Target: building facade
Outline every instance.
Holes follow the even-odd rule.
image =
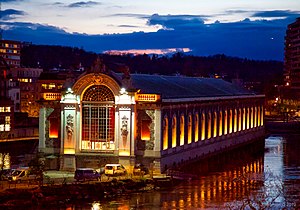
[[[0,39],[0,56],[3,57],[6,62],[11,68],[20,67],[20,63],[21,57],[20,59],[21,53],[21,42],[12,40],[4,40]]]
[[[284,69],[284,80],[285,82],[282,96],[283,95],[287,98],[295,98],[295,99],[300,97],[300,42],[300,18],[296,18],[298,19],[294,22],[288,25],[286,32],[285,41],[285,46]]]
[[[78,167],[92,167],[97,168],[103,166],[107,163],[121,163],[130,171],[135,163],[143,163],[153,170],[159,173],[190,160],[200,158],[215,153],[224,151],[256,140],[264,136],[263,115],[264,96],[253,94],[220,79],[201,78],[178,76],[131,74],[126,70],[122,73],[116,73],[106,70],[104,65],[98,61],[91,71],[84,73],[73,81],[66,84],[59,105],[55,102],[41,104],[40,115],[40,124],[39,151],[47,157],[56,153],[58,158],[58,165],[61,170],[74,170]],[[56,130],[57,136],[50,135]]]

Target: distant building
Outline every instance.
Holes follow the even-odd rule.
[[[123,73],[116,73],[105,68],[104,64],[98,60],[90,71],[85,72],[78,77],[67,77],[66,82],[60,92],[43,93],[40,102],[41,106],[39,122],[39,152],[46,157],[46,165],[58,165],[61,170],[74,170],[78,167],[100,167],[107,163],[121,163],[130,171],[136,163],[142,163],[157,172],[163,172],[167,169],[189,161],[215,154],[264,138],[264,96],[254,94],[221,79],[191,77],[136,74],[130,74],[127,68],[123,68]],[[54,161],[56,156],[57,164],[49,163]]]
[[[290,93],[287,92],[285,95],[286,96],[298,98],[300,97],[300,18],[296,18],[298,19],[294,22],[288,25],[288,27],[286,31],[285,44],[284,70],[284,79],[285,83],[284,85],[286,88]]]
[[[10,78],[11,76],[10,83],[10,96],[14,101],[15,106],[15,110],[28,113],[29,118],[30,117],[38,117],[39,115],[39,108],[37,102],[36,104],[37,96],[37,83],[41,73],[43,72],[43,69],[35,68],[11,68],[9,72]]]
[[[6,62],[11,68],[20,67],[21,55],[21,42],[17,41],[9,40],[1,40],[0,38],[0,56],[3,57]]]
[[[13,110],[14,105],[8,94],[9,86],[9,80],[7,74],[9,67],[5,61],[1,56],[0,59],[0,139],[8,138],[11,134],[11,129],[12,131],[13,126],[14,108]]]

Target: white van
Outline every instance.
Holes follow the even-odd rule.
[[[120,164],[106,164],[104,170],[105,175],[112,176],[123,175],[127,174],[127,172],[124,166]]]

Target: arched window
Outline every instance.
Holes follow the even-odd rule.
[[[254,127],[257,127],[257,108],[255,105],[254,110]]]
[[[251,108],[250,111],[251,109],[250,113],[251,117],[250,118],[251,122],[250,120],[251,124],[250,123],[251,127],[249,128],[253,128],[254,124],[254,110],[252,106]]]
[[[174,114],[172,121],[172,147],[176,147],[177,145],[177,139],[176,141],[177,137],[177,120],[175,115]]]
[[[202,113],[201,122],[201,140],[205,140],[205,115],[206,114]]]
[[[114,105],[114,95],[111,90],[107,87],[103,85],[95,85],[88,88],[84,93],[82,99],[82,143],[81,145],[82,149],[95,150],[111,150],[114,143],[115,110]]]
[[[188,143],[189,145],[192,141],[192,116],[193,115],[189,114],[188,121]]]
[[[207,139],[210,139],[212,135],[212,129],[211,131],[212,123],[211,114],[209,111],[207,119]]]
[[[258,117],[257,121],[257,125],[260,126],[261,124],[261,109],[262,108],[258,107],[258,111],[257,116]]]
[[[238,120],[237,115],[237,109],[234,109],[234,132],[238,131],[237,130],[237,118]]]
[[[265,107],[261,106],[261,126],[265,125],[264,124],[264,108]]]
[[[180,146],[184,145],[184,140],[185,132],[185,128],[184,130],[185,124],[184,124],[185,122],[184,115],[181,115],[180,120]]]
[[[223,120],[222,111],[219,111],[219,136],[222,136],[223,134]]]
[[[229,112],[229,133],[232,133],[233,127],[233,118],[232,109],[230,109]]]
[[[245,110],[247,110],[247,129],[251,128],[250,127],[250,108],[249,107]]]
[[[228,119],[227,110],[225,110],[224,113],[224,135],[227,135],[228,131]]]
[[[197,112],[195,115],[194,129],[195,131],[195,141],[196,143],[199,139],[199,116]]]
[[[239,108],[238,115],[238,131],[241,131],[242,127],[242,112],[241,108]]]
[[[213,137],[216,137],[217,135],[217,112],[214,112],[213,121]]]
[[[163,150],[169,149],[168,148],[168,130],[169,128],[168,123],[168,119],[169,118],[165,117],[163,123]]]
[[[246,128],[246,108],[243,108],[243,121],[242,119],[243,123],[243,126],[242,130],[245,130]]]

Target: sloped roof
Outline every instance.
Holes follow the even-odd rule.
[[[224,80],[220,79],[179,76],[150,75],[142,74],[131,74],[131,81],[134,88],[139,89],[141,93],[152,94],[160,94],[162,99],[190,98],[209,97],[235,96],[250,95],[255,95],[251,92]],[[121,74],[117,74],[120,80]]]

